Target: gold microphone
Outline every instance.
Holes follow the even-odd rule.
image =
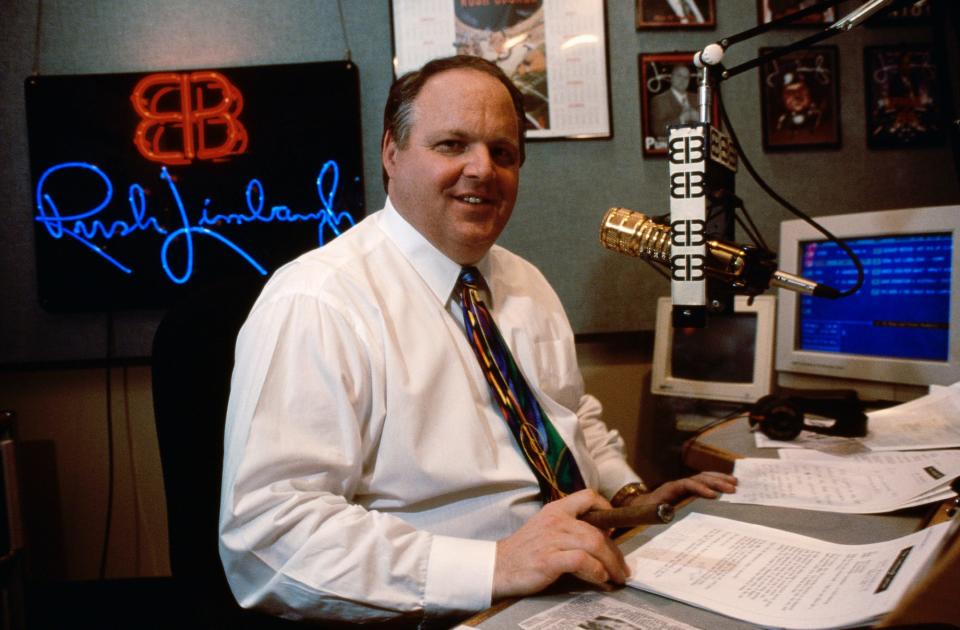
[[[831,298],[839,297],[839,291],[831,287],[776,269],[776,261],[773,252],[748,245],[731,244],[709,238],[705,242],[707,251],[705,271],[708,275],[725,282],[734,290],[752,294],[760,294],[772,285],[808,295]],[[602,219],[599,234],[600,243],[609,250],[657,263],[669,269],[671,257],[671,226],[658,224],[644,214],[620,207],[614,207],[607,210]]]

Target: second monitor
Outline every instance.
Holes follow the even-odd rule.
[[[750,305],[746,296],[735,296],[733,314],[709,318],[705,328],[674,328],[671,324],[671,299],[666,297],[658,299],[651,384],[652,393],[658,395],[747,403],[752,403],[771,392],[773,377],[776,297],[770,296],[757,296]]]

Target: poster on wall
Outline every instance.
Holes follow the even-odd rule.
[[[457,54],[480,56],[496,63],[519,89],[523,96],[527,119],[526,139],[573,138],[603,138],[611,136],[604,6],[602,0],[516,0],[509,2],[494,0],[392,0],[392,13],[394,56],[394,74],[398,76],[418,68],[431,59]]]
[[[358,71],[349,61],[266,66],[96,75],[32,76],[25,81],[39,298],[42,307],[55,313],[166,307],[187,289],[210,285],[227,277],[264,277],[289,260],[336,237],[364,216]]]

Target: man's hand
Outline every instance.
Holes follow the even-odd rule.
[[[546,505],[515,533],[497,542],[493,589],[494,601],[505,597],[527,595],[541,591],[565,573],[570,573],[588,582],[599,585],[610,581],[623,584],[630,572],[620,551],[605,532],[577,519],[579,515],[593,508],[606,509],[611,507],[608,501],[592,490],[583,490]]]
[[[666,503],[674,504],[690,495],[695,495],[708,498],[716,498],[721,493],[735,493],[737,480],[733,475],[710,471],[700,473],[691,477],[670,481],[663,484],[650,493],[632,497],[624,504],[629,505],[640,505]]]

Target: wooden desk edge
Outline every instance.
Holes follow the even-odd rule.
[[[733,473],[735,459],[743,458],[743,456],[724,449],[711,446],[698,441],[703,435],[699,435],[691,438],[684,443],[683,448],[682,463],[687,467],[700,472],[707,471],[716,471],[728,473]]]

